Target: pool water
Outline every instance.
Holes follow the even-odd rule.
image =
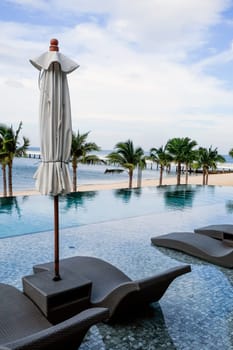
[[[217,223],[231,223],[233,212],[233,189],[228,187],[173,186],[157,188],[144,188],[140,190],[104,191],[73,194],[60,199],[60,216],[62,227],[60,238],[60,259],[76,255],[95,256],[110,262],[122,270],[133,279],[147,277],[163,271],[168,268],[183,264],[191,264],[192,271],[174,280],[158,303],[153,303],[150,309],[128,321],[124,320],[116,325],[100,324],[92,327],[79,350],[129,350],[133,349],[148,350],[233,350],[233,270],[214,265],[179,252],[151,245],[151,237],[157,235],[177,230],[192,230],[196,227]],[[34,196],[13,198],[1,202],[1,232],[10,237],[0,240],[0,282],[8,283],[22,289],[22,276],[31,274],[33,265],[53,260],[54,245],[52,232],[44,230],[53,228],[53,201],[50,197]],[[46,231],[33,234],[23,234],[37,231]]]
[[[191,210],[200,211],[200,218],[206,211],[210,222],[232,222],[233,204],[233,188],[228,187],[206,186],[186,186],[172,186],[152,187],[136,189],[126,189],[101,191],[79,192],[59,197],[59,207],[60,227],[64,228],[133,217],[144,215],[173,212],[182,213],[186,213]],[[0,198],[0,238],[45,231],[53,230],[53,197],[47,196],[20,196],[14,197]]]

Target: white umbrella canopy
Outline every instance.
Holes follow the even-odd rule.
[[[40,80],[40,103],[39,107],[40,127],[40,135],[41,153],[42,161],[34,177],[36,178],[36,188],[44,195],[53,195],[70,193],[72,188],[68,166],[70,155],[72,136],[71,111],[68,83],[67,80],[67,74],[79,67],[76,63],[57,51],[49,51],[30,61],[35,67],[41,71]],[[58,40],[52,39],[50,49],[58,49]]]
[[[55,248],[55,275],[54,280],[60,280],[59,269],[59,220],[58,195],[70,193],[72,189],[72,186],[69,171],[69,164],[71,148],[72,136],[71,109],[67,75],[79,67],[75,62],[58,52],[58,39],[51,39],[50,44],[50,51],[43,54],[37,58],[29,60],[40,72],[40,100],[39,109],[40,131],[40,146],[42,162],[34,176],[36,180],[36,188],[44,195],[54,195],[54,226]]]

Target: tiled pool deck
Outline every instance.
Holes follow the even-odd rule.
[[[233,271],[206,263],[200,260],[171,250],[158,249],[150,244],[150,237],[160,234],[182,229],[193,230],[195,223],[195,208],[184,215],[180,212],[170,212],[166,214],[156,214],[106,222],[61,230],[61,257],[80,255],[96,256],[115,264],[132,278],[138,278],[156,273],[172,266],[187,263],[192,264],[192,272],[176,279],[169,287],[159,303],[154,303],[150,311],[131,320],[113,325],[102,324],[92,327],[81,346],[81,350],[126,350],[130,349],[157,350],[163,349],[194,350],[228,350],[233,349]],[[21,288],[21,277],[31,273],[34,264],[53,260],[53,231],[2,239],[0,241],[0,281]]]

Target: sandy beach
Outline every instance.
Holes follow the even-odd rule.
[[[78,186],[78,191],[89,191],[106,190],[113,189],[128,188],[128,181],[123,182],[109,183],[94,184],[82,185]],[[208,185],[225,186],[233,186],[233,173],[224,173],[222,174],[213,174],[209,175]],[[202,185],[202,174],[192,174],[188,179],[188,184],[198,185]],[[142,187],[158,186],[160,180],[156,179],[142,179]],[[34,189],[29,189],[25,191],[14,191],[14,196],[31,195],[39,195],[40,193]],[[176,176],[172,177],[164,177],[163,181],[163,185],[176,185]],[[184,174],[181,178],[181,184],[185,184],[185,177]],[[133,184],[136,188],[136,180]],[[0,193],[0,196],[2,196],[2,193]]]

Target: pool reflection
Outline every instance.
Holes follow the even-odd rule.
[[[63,209],[64,211],[68,211],[72,209],[78,210],[81,207],[85,207],[86,202],[93,201],[94,199],[98,194],[98,192],[96,191],[88,191],[86,192],[73,192],[65,196],[60,196],[60,203],[64,203]]]
[[[166,187],[164,194],[164,198],[166,207],[170,209],[180,210],[189,207],[190,209],[193,205],[193,202],[198,190],[198,187],[194,189],[191,187],[185,187],[175,186],[177,187],[173,188]]]
[[[18,201],[17,197],[0,197],[0,214],[6,214],[11,215],[15,212],[19,219],[21,216],[21,208],[18,202]],[[23,196],[22,198],[22,202],[24,202],[28,200],[28,196]]]
[[[118,189],[114,191],[114,195],[116,198],[120,198],[125,203],[129,203],[129,202],[133,196],[138,197],[140,197],[142,193],[142,189],[140,188],[136,188],[134,189]]]

